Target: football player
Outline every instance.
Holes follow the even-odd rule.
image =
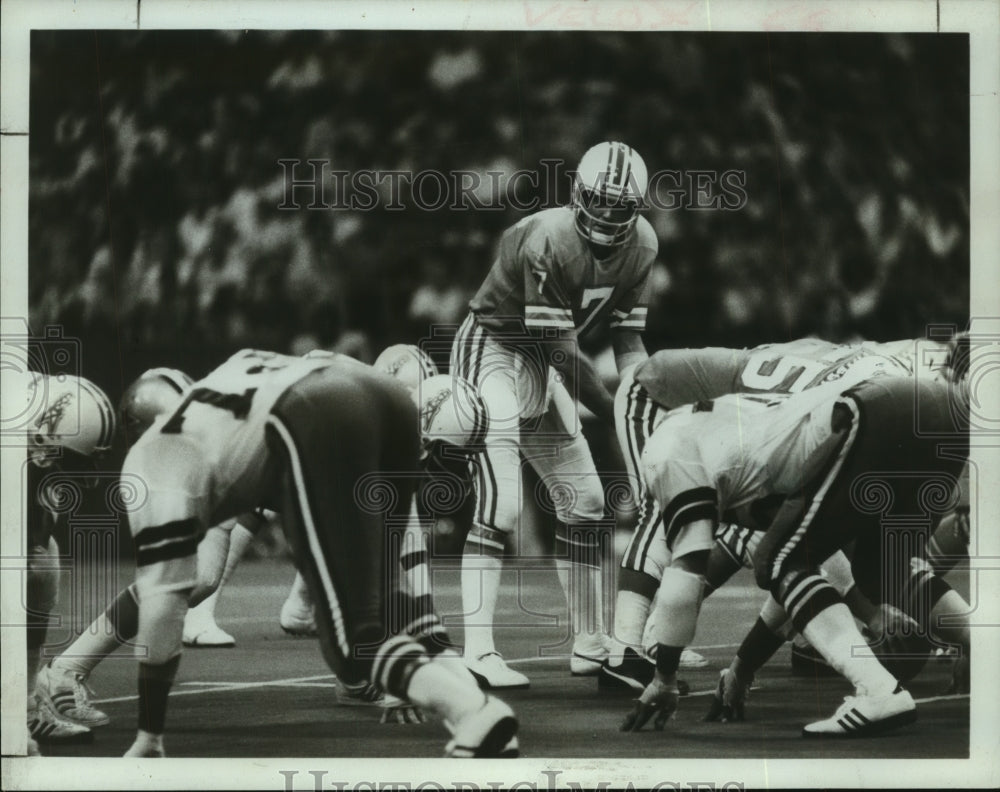
[[[652,680],[653,666],[643,654],[642,638],[655,594],[670,557],[662,535],[662,518],[641,476],[641,456],[650,437],[671,409],[733,393],[796,393],[843,377],[849,371],[892,371],[903,376],[909,372],[903,362],[867,345],[846,346],[809,338],[781,344],[770,344],[751,349],[706,348],[659,351],[623,376],[615,398],[615,426],[639,507],[637,523],[622,559],[616,601],[613,649],[597,677],[602,687],[626,686],[640,691]],[[739,567],[718,574],[715,567],[726,562],[727,557],[714,552],[708,577],[717,587]],[[705,666],[704,658],[686,649],[681,656],[681,667]],[[891,350],[901,356],[905,350],[900,343]],[[909,341],[909,349],[915,350],[915,342]]]
[[[28,754],[38,754],[37,742],[79,741],[93,738],[88,727],[66,721],[49,702],[35,696],[35,682],[49,619],[58,599],[60,571],[58,546],[53,535],[58,521],[66,516],[66,503],[80,497],[81,489],[93,486],[93,474],[101,458],[110,450],[116,427],[114,411],[105,393],[90,380],[74,376],[30,373],[26,385],[26,406],[36,409],[27,428],[28,466],[27,539],[28,569],[26,591],[27,630]]]
[[[39,671],[35,686],[36,699],[65,719],[88,728],[102,727],[109,722],[109,716],[92,705],[89,677],[99,663],[136,636],[138,628],[139,605],[134,582],[122,590],[102,614],[62,653],[54,658]],[[244,534],[251,537],[260,525],[260,518],[252,512],[209,529],[197,548],[197,583],[192,590],[188,602],[191,609],[185,619],[184,645],[205,645],[214,632],[225,634],[214,622],[214,608],[203,612],[194,620],[189,616],[205,602],[212,600],[238,559],[239,552],[233,553],[230,534]],[[189,376],[175,369],[153,368],[144,373],[126,390],[119,407],[120,422],[127,446],[131,447],[152,424],[156,417],[177,407],[184,392],[194,383]],[[192,623],[201,629],[192,629]]]
[[[207,527],[259,506],[281,511],[284,528],[317,607],[321,648],[330,668],[347,685],[373,681],[389,693],[442,716],[453,734],[445,753],[450,756],[494,756],[511,752],[518,724],[511,710],[499,700],[481,693],[470,676],[460,675],[442,658],[440,624],[432,619],[391,634],[387,570],[393,570],[386,528],[407,522],[420,446],[418,414],[405,388],[367,366],[345,357],[304,359],[244,349],[189,389],[177,409],[158,418],[129,452],[122,471],[148,482],[147,498],[130,503],[129,522],[136,543],[139,614],[138,643],[148,654],[139,665],[139,730],[127,756],[162,756],[167,697],[179,663],[184,612],[197,578],[196,549]]]
[[[856,482],[871,473],[901,472],[892,483],[892,495],[903,510],[923,506],[921,487],[936,477],[957,475],[967,455],[968,438],[956,430],[953,409],[967,409],[968,395],[944,383],[892,377],[860,377],[860,385],[850,371],[843,379],[789,397],[735,394],[673,410],[650,439],[642,458],[646,484],[663,513],[663,524],[671,559],[663,574],[658,600],[656,674],[621,727],[636,731],[655,714],[654,725],[660,730],[677,707],[676,672],[681,649],[694,636],[714,530],[723,513],[736,514],[738,523],[754,525],[755,505],[773,495],[785,496],[753,555],[757,584],[770,591],[797,628],[830,665],[854,684],[856,692],[829,718],[805,726],[805,737],[864,736],[900,726],[916,718],[914,699],[877,660],[853,656],[853,648],[864,641],[839,593],[819,574],[818,564],[854,541],[854,558],[883,557],[881,514],[865,508],[854,491]],[[946,459],[938,454],[940,434],[949,434],[953,448]],[[924,435],[913,432],[918,409]]]
[[[492,688],[527,687],[528,678],[507,665],[494,645],[493,624],[504,552],[517,530],[521,505],[521,458],[533,466],[550,495],[560,522],[556,537],[558,577],[567,596],[574,640],[570,665],[573,674],[596,674],[606,653],[600,597],[599,536],[605,529],[603,488],[578,420],[575,398],[605,422],[613,419],[613,399],[578,346],[578,337],[596,325],[608,323],[619,372],[647,357],[641,338],[647,312],[647,281],[658,243],[650,224],[638,214],[647,185],[646,166],[638,153],[623,142],[604,142],[586,151],[577,168],[570,205],[536,212],[503,232],[496,260],[470,304],[470,313],[458,331],[452,348],[451,369],[481,391],[490,416],[486,447],[477,467],[475,516],[465,544],[461,580],[466,662],[484,685]]]

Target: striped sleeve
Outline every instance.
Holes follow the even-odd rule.
[[[612,310],[609,321],[609,326],[613,329],[622,329],[640,332],[645,330],[650,298],[649,289],[648,267],[645,272],[631,288],[624,293]]]

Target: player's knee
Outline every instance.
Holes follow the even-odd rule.
[[[601,520],[604,515],[604,494],[598,477],[594,476],[546,482],[557,518],[564,523],[570,523]]]

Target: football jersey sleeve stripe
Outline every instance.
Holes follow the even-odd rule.
[[[533,314],[563,318],[572,319],[572,313],[571,309],[552,306],[525,305],[525,315]]]

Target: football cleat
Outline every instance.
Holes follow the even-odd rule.
[[[573,213],[577,231],[586,241],[605,248],[615,248],[625,244],[635,226],[648,182],[647,169],[641,156],[626,144],[619,142],[603,142],[589,149],[581,159],[576,171],[572,188],[570,207]]]
[[[90,728],[100,727],[108,724],[110,719],[107,714],[92,706],[89,699],[92,693],[86,683],[86,679],[83,674],[62,670],[47,664],[40,669],[36,678],[35,695],[48,709],[57,713],[59,717],[79,725]]]
[[[186,619],[182,641],[184,646],[198,648],[229,648],[235,646],[235,638],[213,622],[208,624],[189,627]]]
[[[582,636],[574,643],[572,655],[570,659],[570,668],[572,676],[594,676],[598,675],[604,662],[609,658],[609,651],[601,635],[591,635],[589,636]]]
[[[695,669],[709,666],[709,661],[702,655],[690,649],[684,649],[680,655],[679,668],[688,669]]]
[[[527,688],[531,685],[529,679],[523,674],[509,667],[499,653],[494,651],[480,656],[474,660],[465,659],[466,665],[475,678],[482,689],[508,689]]]
[[[123,755],[126,759],[130,757],[137,758],[165,758],[166,756],[161,738],[152,739],[147,736],[138,736],[132,745]]]
[[[892,694],[878,696],[848,696],[831,718],[806,725],[802,731],[803,737],[814,738],[861,737],[889,731],[917,720],[916,706],[911,694],[899,684]]]
[[[453,736],[445,748],[445,756],[449,758],[516,758],[519,748],[516,737],[518,722],[511,708],[503,702],[488,695],[485,702],[481,708],[457,722],[452,729]]]
[[[313,609],[301,603],[297,598],[289,597],[283,605],[280,613],[279,622],[283,631],[291,635],[299,637],[316,637],[318,632]]]
[[[87,727],[70,721],[59,716],[49,703],[37,697],[32,697],[27,714],[27,723],[30,736],[38,743],[77,743],[92,742],[94,733]]]
[[[655,665],[649,660],[630,647],[625,647],[623,655],[617,658],[609,657],[602,665],[598,673],[598,687],[605,689],[628,689],[642,693],[652,680],[655,672]]]

